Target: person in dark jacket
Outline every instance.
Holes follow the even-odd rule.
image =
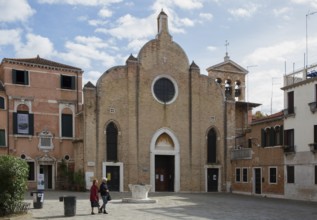
[[[100,190],[100,194],[103,201],[103,204],[99,210],[99,213],[103,212],[102,211],[102,209],[104,214],[108,214],[106,210],[106,205],[108,201],[109,191],[107,184],[107,178],[105,177],[103,177],[102,182],[99,189]]]
[[[91,209],[92,209],[91,213],[92,215],[95,214],[93,210],[95,206],[96,207],[99,208],[99,204],[98,189],[98,180],[94,179],[96,180],[93,180],[93,185],[91,187],[90,191],[90,195]]]

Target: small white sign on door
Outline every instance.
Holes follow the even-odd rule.
[[[44,178],[44,174],[38,174],[37,183],[37,189],[40,190],[44,190],[45,186]]]

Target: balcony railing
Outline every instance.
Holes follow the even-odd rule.
[[[295,107],[290,107],[292,108],[283,109],[284,118],[285,117],[294,116],[295,114]]]
[[[309,106],[312,113],[316,113],[315,112],[317,109],[317,102],[312,102],[307,104],[309,105]]]
[[[317,143],[313,143],[309,144],[309,145],[311,152],[316,153],[317,151]]]
[[[289,74],[284,76],[284,86],[289,86],[300,82],[317,76],[316,72],[317,74],[316,68],[317,70],[317,64],[315,63],[306,68],[302,68],[293,72]]]
[[[250,148],[242,148],[240,149],[232,149],[231,154],[231,160],[250,159],[252,159],[252,155],[251,153],[252,149]]]
[[[284,145],[284,153],[295,153],[295,146],[293,145],[294,146],[290,145]]]

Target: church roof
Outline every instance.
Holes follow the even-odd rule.
[[[230,65],[234,66],[236,69],[245,74],[249,73],[248,72],[248,70],[247,70],[235,62],[231,60],[227,53],[226,54],[225,58],[224,56],[224,61],[218,64],[212,66],[208,68],[207,69],[208,72],[212,70],[221,70],[221,66],[222,67],[229,64]]]
[[[167,14],[162,10],[164,9],[162,9],[159,15],[160,17],[160,15],[164,15],[167,16]]]
[[[31,58],[4,58],[2,61],[2,63],[10,63],[23,65],[32,66],[36,66],[42,68],[48,68],[48,67],[52,68],[68,70],[70,71],[83,72],[80,68],[75,67],[68,65],[41,58],[38,54],[37,57]]]
[[[193,61],[190,66],[190,68],[195,68],[200,69],[198,65]]]
[[[137,61],[137,57],[136,59],[132,54],[128,57],[127,61]]]
[[[95,86],[89,81],[83,86],[86,88],[95,88]]]

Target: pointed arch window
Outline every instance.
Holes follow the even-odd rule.
[[[210,129],[209,133],[208,131],[207,144],[207,163],[216,163],[216,159],[217,145],[216,147],[217,138],[216,131],[214,129]]]
[[[118,159],[117,155],[118,141],[118,130],[116,126],[112,121],[111,123],[109,123],[106,129],[106,145],[107,143],[106,149],[107,153],[106,158],[107,156],[107,161],[117,161]]]

